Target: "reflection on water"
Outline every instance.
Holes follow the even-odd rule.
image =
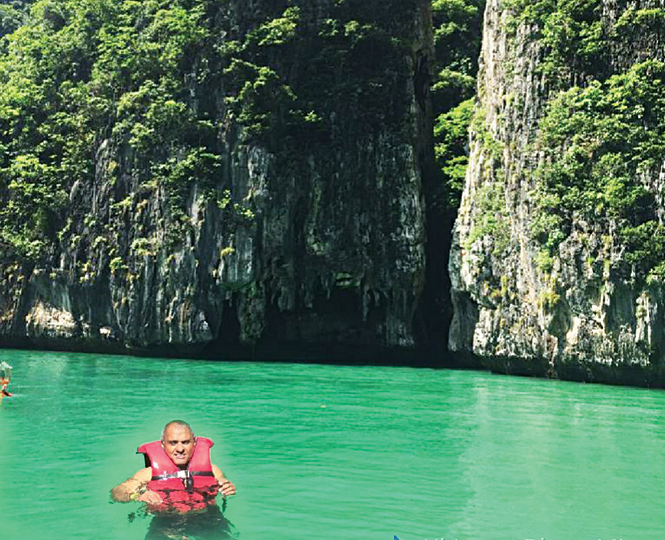
[[[13,366],[14,397],[0,408],[0,504],[3,540],[143,540],[147,538],[207,538],[220,533],[249,540],[264,538],[275,540],[391,539],[523,540],[531,537],[552,540],[653,540],[665,538],[665,518],[661,510],[665,494],[665,392],[497,376],[485,373],[398,368],[202,362],[39,352],[4,351],[3,358]],[[141,443],[159,438],[163,425],[176,418],[189,422],[197,434],[213,439],[212,459],[235,484],[239,492],[209,524],[179,523],[160,518],[126,519],[141,508],[138,503],[109,504],[109,490],[143,467],[143,458],[134,454]]]
[[[159,515],[152,518],[145,540],[235,540],[239,537],[233,526],[223,515],[219,507],[214,505],[202,513],[198,513],[175,515]]]
[[[238,540],[239,535],[235,527],[223,514],[227,506],[227,497],[220,497],[221,508],[215,503],[210,504],[205,510],[183,513],[176,511],[155,513],[149,511],[147,505],[141,503],[138,510],[128,513],[128,521],[133,522],[138,518],[151,520],[145,540]]]

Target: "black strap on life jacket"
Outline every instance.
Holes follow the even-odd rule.
[[[211,471],[194,471],[182,470],[175,473],[167,473],[160,475],[156,476],[152,476],[151,480],[164,480],[174,478],[179,478],[183,479],[192,476],[209,476],[214,477],[214,473]]]
[[[211,471],[191,471],[184,469],[185,470],[180,470],[174,473],[167,473],[152,477],[153,481],[165,480],[175,478],[182,479],[184,488],[190,493],[193,493],[194,483],[193,476],[201,476],[214,477],[214,473]]]

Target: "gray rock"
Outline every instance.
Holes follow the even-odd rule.
[[[535,190],[537,183],[535,173],[544,156],[533,143],[538,137],[539,124],[550,97],[539,65],[544,55],[542,42],[533,38],[532,28],[522,22],[514,33],[507,32],[507,14],[500,0],[491,0],[487,3],[479,85],[479,108],[484,112],[484,122],[471,135],[471,156],[461,206],[455,228],[449,266],[454,314],[448,341],[452,350],[472,356],[476,364],[504,372],[603,382],[663,386],[663,285],[638,278],[626,268],[615,228],[585,221],[577,215],[572,232],[559,246],[547,271],[538,264],[539,247],[530,231],[536,216]],[[642,43],[619,44],[610,53],[612,69],[620,71],[642,55],[662,56],[662,46],[654,52]],[[643,180],[660,204],[656,214],[663,216],[662,197],[663,174]],[[616,19],[620,11],[615,2],[603,1],[603,17],[607,24]],[[583,82],[583,73],[572,71],[570,85]]]
[[[282,141],[268,142],[244,137],[244,128],[229,114],[224,87],[212,89],[188,76],[190,108],[196,112],[204,99],[217,104],[219,175],[212,189],[220,198],[228,191],[228,199],[222,206],[210,198],[209,187],[195,181],[186,189],[183,215],[174,215],[166,188],[150,180],[149,164],[126,141],[109,136],[99,141],[95,155],[95,177],[78,179],[70,189],[70,223],[51,259],[36,264],[18,261],[4,267],[5,274],[0,286],[0,334],[4,343],[27,343],[76,349],[129,351],[141,353],[207,355],[217,357],[280,357],[280,348],[321,357],[344,356],[336,351],[374,351],[410,349],[414,344],[413,318],[424,282],[424,213],[421,175],[431,157],[431,117],[424,89],[415,87],[416,65],[427,66],[433,50],[428,0],[416,0],[403,20],[392,21],[403,30],[407,42],[402,55],[376,79],[359,81],[360,89],[378,85],[391,99],[374,103],[378,116],[391,119],[389,125],[367,123],[345,93],[320,98],[322,108],[330,113],[325,141],[295,148]],[[236,0],[224,3],[218,16],[219,35],[229,40],[245,33],[271,9],[272,2]],[[279,60],[289,65],[288,82],[296,86],[304,76],[308,51],[303,49]],[[316,33],[336,4],[331,0],[315,0],[304,14]],[[342,80],[359,76],[351,62],[337,76]],[[168,153],[160,159],[184,159],[177,148],[153,150]],[[375,14],[381,13],[382,3],[376,2]]]

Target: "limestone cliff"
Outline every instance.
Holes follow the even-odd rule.
[[[636,151],[661,130],[656,106],[662,89],[649,96],[640,89],[661,82],[663,2],[609,0],[584,3],[585,12],[564,12],[569,3],[489,0],[486,7],[478,104],[472,131],[471,155],[462,202],[455,228],[450,263],[454,317],[448,341],[452,350],[469,355],[470,360],[500,371],[592,381],[663,386],[665,363],[662,271],[656,264],[664,258],[659,242],[664,210],[662,197],[665,162],[662,150],[651,150],[648,159]],[[622,192],[621,205],[616,203],[614,190]],[[546,20],[541,14],[558,5]],[[635,231],[654,231],[640,236],[638,244]],[[632,133],[643,140],[633,144]]]
[[[424,283],[425,231],[422,180],[433,159],[428,91],[432,41],[429,1],[415,0],[387,3],[323,0],[292,3],[236,0],[210,3],[210,50],[193,53],[183,75],[186,91],[181,102],[165,101],[177,114],[195,115],[206,130],[205,152],[180,144],[177,133],[145,150],[141,143],[144,132],[122,121],[159,85],[135,84],[94,136],[92,174],[75,177],[66,186],[70,200],[51,250],[28,261],[5,247],[0,295],[0,331],[3,343],[157,353],[274,358],[301,352],[304,357],[334,358],[355,351],[413,348],[414,318]],[[150,114],[164,112],[147,109],[141,125],[149,127]],[[247,81],[238,83],[237,71],[245,69]],[[232,56],[245,43],[244,56]],[[259,95],[266,86],[273,94]]]

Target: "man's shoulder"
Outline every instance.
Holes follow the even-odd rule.
[[[214,464],[211,464],[212,470],[214,475],[217,480],[224,478],[224,474],[218,466]]]
[[[150,481],[152,477],[152,471],[150,467],[148,467],[138,471],[133,477],[135,479],[144,482]]]

